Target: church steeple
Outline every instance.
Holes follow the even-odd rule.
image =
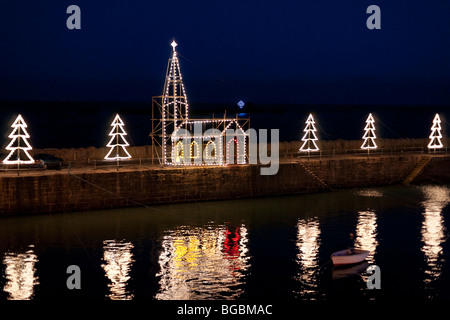
[[[188,118],[188,102],[182,78],[178,56],[176,49],[178,44],[173,40],[171,44],[173,51],[172,56],[169,60],[165,81],[163,103],[166,114],[165,118],[170,121],[170,120],[174,121],[175,128]]]

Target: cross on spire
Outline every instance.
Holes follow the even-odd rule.
[[[171,44],[172,48],[173,46],[173,50],[174,52],[177,45],[177,44],[174,39]]]

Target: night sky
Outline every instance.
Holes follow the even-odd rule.
[[[171,52],[170,42],[175,38],[181,58],[181,66],[190,102],[236,102],[241,99],[258,103],[424,105],[450,105],[450,2],[442,0],[420,1],[343,0],[251,1],[195,1],[124,1],[73,0],[39,1],[6,0],[0,3],[0,54],[2,65],[0,72],[0,101],[119,101],[142,102],[151,101],[151,97],[162,93],[167,62]],[[66,26],[67,6],[77,4],[81,10],[81,30],[69,30]],[[374,4],[381,8],[381,30],[370,30],[366,27],[367,7]]]

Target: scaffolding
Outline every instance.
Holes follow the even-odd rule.
[[[193,119],[183,121],[176,125],[177,121],[174,119],[173,114],[168,106],[163,104],[164,96],[156,96],[152,98],[152,102],[151,133],[150,133],[152,149],[152,164],[155,161],[161,165],[169,164],[172,157],[172,133],[178,128],[183,127],[190,132],[194,132],[194,125],[201,125],[203,133],[208,129],[216,129],[223,132],[229,124],[234,121],[238,123],[242,130],[246,132],[250,127],[250,118],[241,118],[236,114],[235,118],[228,118],[225,112],[223,117],[215,117],[213,113],[211,118]],[[163,118],[164,113],[168,118]],[[248,154],[244,155],[248,160]]]
[[[250,118],[238,118],[237,113],[235,118],[226,118],[226,111],[223,118],[214,118],[214,114],[211,119],[201,119],[189,120],[189,106],[183,82],[178,58],[176,50],[177,43],[172,41],[173,54],[168,63],[166,73],[163,95],[152,97],[151,137],[152,149],[152,164],[156,158],[160,165],[165,165],[172,164],[172,158],[173,140],[172,134],[177,131],[182,127],[191,133],[194,126],[202,126],[201,130],[202,134],[208,129],[216,129],[221,131],[222,133],[230,127],[232,123],[236,123],[239,128],[244,132],[250,127]],[[248,160],[248,154],[244,155]]]

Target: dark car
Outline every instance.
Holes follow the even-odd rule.
[[[63,161],[61,158],[58,158],[50,154],[37,154],[33,157],[36,161],[40,161],[43,162],[44,166],[44,168],[54,168],[58,169],[61,168]]]
[[[35,162],[31,164],[29,164],[21,163],[19,167],[22,169],[38,168],[43,169],[41,168],[46,168],[44,162],[40,160],[36,160],[35,158]],[[7,164],[3,162],[5,159],[9,154],[7,153],[0,153],[0,165],[2,169],[7,169],[5,170],[11,169],[15,169],[19,165],[15,164]],[[9,160],[13,160],[15,159],[11,159]]]

